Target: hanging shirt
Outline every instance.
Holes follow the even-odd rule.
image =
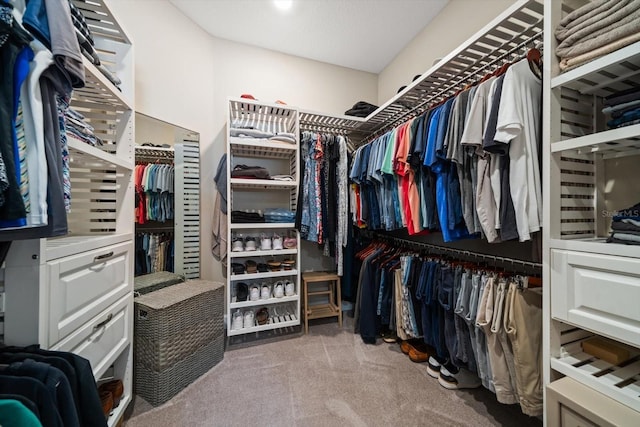
[[[510,170],[510,183],[511,195],[516,215],[516,220],[520,242],[532,239],[530,233],[539,231],[542,217],[542,203],[539,158],[541,105],[542,89],[541,81],[533,73],[526,58],[508,68],[503,84],[501,103],[499,110],[495,140],[509,144]]]

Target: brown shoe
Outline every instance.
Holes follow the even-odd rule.
[[[408,354],[411,361],[418,363],[422,363],[428,361],[430,355],[426,352],[424,352],[417,348],[412,346],[410,349]]]
[[[400,344],[401,351],[405,354],[409,354],[409,352],[412,347],[409,341],[403,340]]]
[[[109,418],[111,412],[114,406],[113,403],[113,398],[111,392],[105,390],[101,390],[99,393],[100,398],[103,412],[106,418]]]
[[[113,380],[103,384],[99,388],[102,394],[103,391],[109,392],[112,396],[113,401],[113,407],[117,407],[119,404],[122,397],[124,393],[124,388],[122,380]]]

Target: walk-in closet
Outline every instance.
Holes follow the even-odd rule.
[[[244,426],[254,424],[281,426],[639,426],[640,419],[640,187],[634,173],[640,157],[640,2],[635,0],[215,0],[0,0],[0,425],[32,427]]]

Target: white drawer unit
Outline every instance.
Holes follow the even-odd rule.
[[[560,250],[551,250],[551,313],[552,317],[611,337],[635,346],[640,347],[640,272],[640,263],[637,259]]]
[[[628,427],[640,425],[640,413],[620,404],[608,396],[583,385],[569,377],[565,377],[548,385],[546,394],[547,398],[547,408],[546,419],[548,427]]]
[[[67,351],[77,354],[89,360],[96,378],[100,378],[106,370],[131,341],[132,321],[132,310],[133,302],[130,296],[125,296],[101,312],[93,319],[52,347],[52,350]]]
[[[121,297],[131,292],[133,285],[128,274],[133,248],[131,242],[128,242],[102,248],[63,258],[47,263],[47,270],[50,284],[49,313],[49,343],[56,343],[70,333],[93,319],[96,315],[115,302]]]

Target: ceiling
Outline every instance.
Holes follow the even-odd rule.
[[[306,58],[373,73],[380,73],[411,40],[434,18],[449,0],[293,0],[291,9],[284,11],[277,9],[273,0],[169,0],[182,12],[206,31],[213,36]]]

